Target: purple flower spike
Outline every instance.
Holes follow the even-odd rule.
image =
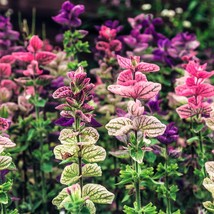
[[[158,136],[157,139],[162,143],[166,145],[168,145],[176,141],[177,141],[178,137],[179,137],[178,132],[178,128],[176,127],[175,126],[173,122],[169,124],[168,124],[165,131],[163,135]]]
[[[74,27],[79,27],[82,23],[80,18],[79,20],[79,15],[85,12],[85,8],[84,5],[75,5],[69,2],[69,1],[65,1],[67,2],[64,2],[60,11],[59,14],[51,18],[53,19],[53,20],[59,24],[60,24],[69,28]]]

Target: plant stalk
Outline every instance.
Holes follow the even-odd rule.
[[[167,191],[166,193],[167,207],[166,214],[171,214],[171,201],[169,193],[169,185],[168,170],[168,162],[169,158],[168,153],[168,145],[166,145],[166,152],[165,167],[165,182]]]
[[[199,136],[198,135],[199,139],[199,142],[201,155],[202,169],[202,171],[205,178],[206,176],[206,172],[204,164],[205,164],[204,157],[204,151],[203,142],[202,133],[200,130],[198,134]]]

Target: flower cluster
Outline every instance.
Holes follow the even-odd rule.
[[[13,29],[12,25],[10,21],[10,17],[7,17],[0,15],[0,57],[1,57],[19,49],[19,47],[18,46],[14,46],[14,43],[18,41],[19,37],[19,32],[13,30]]]
[[[195,116],[200,117],[200,116],[209,117],[212,109],[210,108],[211,104],[206,101],[205,99],[214,96],[214,86],[213,86],[205,81],[214,75],[214,72],[207,72],[206,69],[206,64],[202,65],[193,61],[191,61],[186,65],[186,70],[188,74],[185,78],[185,84],[180,85],[175,88],[175,91],[177,95],[188,97],[188,104],[183,105],[177,108],[176,110],[180,117],[185,119],[188,118]]]
[[[154,60],[163,62],[170,66],[174,66],[178,60],[179,63],[185,57],[186,57],[190,55],[195,56],[196,54],[195,50],[199,45],[200,44],[197,40],[195,35],[186,32],[184,33],[180,33],[178,34],[173,38],[171,40],[167,38],[162,38],[158,40],[157,46],[158,47],[153,50],[153,54]]]
[[[69,29],[73,27],[79,27],[81,24],[82,23],[80,18],[79,17],[80,14],[84,13],[85,9],[84,5],[75,5],[73,4],[69,1],[65,1],[62,5],[61,9],[59,13],[59,14],[54,17],[53,16],[53,20],[59,24],[64,26],[68,28]]]

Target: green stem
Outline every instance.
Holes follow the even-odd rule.
[[[139,175],[137,181],[135,181],[135,187],[136,199],[137,205],[137,209],[140,213],[141,207],[141,202],[140,187],[140,182]],[[140,166],[138,162],[136,160],[135,163],[135,169],[137,173],[138,176],[140,171]],[[138,148],[137,135],[137,131],[135,131],[136,148],[136,150],[140,149]]]
[[[200,130],[198,134],[199,139],[200,151],[201,155],[202,169],[202,171],[205,178],[206,176],[206,172],[204,164],[205,164],[204,157],[204,151],[203,142],[202,133]]]
[[[82,157],[81,150],[81,146],[79,146],[80,149],[78,153],[78,157],[79,173],[80,178],[79,181],[81,191],[81,195],[82,193],[83,184],[82,171]],[[79,131],[80,126],[80,122],[79,118],[75,118],[75,127],[76,131]],[[77,142],[80,142],[80,137],[81,136],[77,135]]]
[[[1,214],[6,214],[7,213],[6,208],[4,204],[1,204]]]
[[[165,167],[165,179],[166,189],[167,189],[166,193],[167,207],[166,214],[171,214],[171,201],[169,193],[169,185],[168,170],[168,162],[169,158],[168,153],[168,147],[166,144],[166,152],[165,150],[166,154]]]

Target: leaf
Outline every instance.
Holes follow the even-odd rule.
[[[94,204],[91,200],[86,200],[85,204],[86,202],[86,207],[87,207],[90,213],[91,214],[96,214],[96,208]]]
[[[128,159],[130,156],[128,150],[120,150],[116,151],[113,151],[108,153],[115,157],[124,159]]]
[[[206,125],[212,130],[214,131],[214,117],[210,118],[205,118]]]
[[[87,127],[83,129],[80,134],[80,137],[82,145],[90,145],[94,144],[98,141],[99,137],[99,134],[95,128],[91,127]]]
[[[135,83],[135,84],[127,86],[119,85],[110,85],[108,86],[108,90],[113,93],[121,96],[126,98],[141,99],[147,100],[152,98],[156,96],[159,92],[161,89],[161,84],[157,83],[142,81],[138,82]]]
[[[90,162],[96,162],[103,161],[106,157],[106,153],[105,149],[99,146],[91,145],[92,146],[87,146],[83,147],[82,152],[82,157],[85,161]]]
[[[205,163],[205,167],[208,174],[211,179],[213,180],[214,176],[214,161],[209,161]]]
[[[0,192],[0,203],[5,204],[9,203],[8,202],[8,197],[6,193],[4,192]]]
[[[130,156],[131,154],[132,159],[140,164],[141,163],[142,163],[144,155],[144,153],[142,149],[137,150],[135,149],[131,149]]]
[[[131,120],[128,118],[122,117],[118,117],[120,118],[116,118],[109,121],[109,123],[105,126],[108,131],[108,133],[109,135],[118,136],[124,135],[128,133],[133,127],[133,125],[132,120]]]
[[[189,138],[187,141],[188,145],[190,145],[195,142],[200,140],[199,139],[197,136],[196,136]]]
[[[0,146],[2,146],[4,148],[11,148],[16,146],[16,144],[12,142],[9,138],[1,136],[0,137]]]
[[[58,210],[59,209],[63,208],[63,203],[62,203],[65,198],[68,197],[67,188],[65,188],[57,195],[59,196],[57,196],[52,200],[52,204],[56,206],[57,206]]]
[[[56,99],[70,97],[72,95],[72,91],[71,91],[70,87],[66,86],[63,86],[59,88],[53,93],[53,98]]]
[[[152,116],[150,116],[142,115],[142,116],[134,118],[133,122],[133,126],[135,130],[140,130],[146,135],[144,136],[153,137],[158,137],[156,136],[161,135],[165,132],[166,126],[163,124],[156,118]]]
[[[88,177],[97,176],[101,176],[102,174],[101,167],[99,166],[95,163],[93,164],[87,164],[82,167],[82,173],[83,177]]]
[[[70,165],[65,167],[62,173],[60,181],[61,183],[66,185],[70,185],[78,181],[80,177],[79,174],[79,165],[76,163],[74,163]]]
[[[82,190],[83,197],[87,197],[88,196],[91,201],[95,203],[104,204],[112,204],[112,202],[114,198],[114,194],[110,192],[104,187],[98,184],[85,184],[87,185],[83,186],[83,192]]]
[[[9,167],[12,162],[12,158],[8,156],[0,156],[0,170],[7,169]]]
[[[117,59],[118,63],[121,68],[126,69],[131,68],[131,60],[127,58],[122,57],[119,55],[117,55]]]
[[[207,202],[203,202],[203,206],[209,211],[213,213],[214,213],[214,204],[210,201],[205,201]]]
[[[55,147],[54,150],[55,159],[62,160],[64,160],[70,157],[77,157],[78,154],[77,154],[79,150],[79,147],[77,146],[60,145],[59,145]]]
[[[150,63],[141,62],[137,65],[136,70],[142,72],[147,72],[145,73],[150,72],[156,72],[160,70],[160,67],[158,65]]]
[[[211,192],[214,197],[214,182],[209,178],[204,178],[203,182],[203,186],[210,192]]]
[[[49,52],[45,51],[41,51],[37,53],[36,54],[36,59],[39,63],[40,64],[44,65],[48,64],[53,60],[56,58],[56,54]]]
[[[77,137],[79,133],[80,132],[76,132],[72,129],[63,129],[60,133],[59,139],[62,144],[74,145],[77,144]]]

